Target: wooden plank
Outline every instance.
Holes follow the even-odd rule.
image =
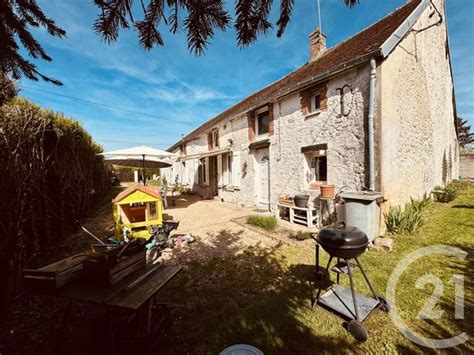
[[[327,144],[325,143],[322,144],[318,144],[309,146],[301,147],[301,152],[303,153],[322,150],[327,150]]]
[[[158,270],[134,288],[127,292],[122,292],[115,295],[107,300],[106,303],[108,305],[122,307],[135,310],[137,309],[164,286],[182,270],[182,266],[164,266],[164,265],[156,269]]]
[[[123,279],[113,285],[100,285],[80,280],[67,285],[57,291],[56,296],[92,303],[101,304],[118,293],[122,292],[131,283],[150,269],[154,267],[154,265],[146,265],[146,266],[135,272],[127,276]]]
[[[36,270],[41,271],[57,272],[58,271],[67,269],[75,266],[82,263],[84,259],[88,258],[87,252],[78,254],[72,256],[47,265]]]
[[[277,207],[278,206],[286,208],[298,210],[305,211],[309,210],[314,211],[316,211],[316,208],[307,208],[299,207],[294,205],[290,206],[285,204],[277,203]]]
[[[132,273],[145,267],[146,265],[146,260],[143,258],[138,259],[140,260],[136,260],[134,264],[129,265],[125,268],[124,268],[117,272],[112,273],[111,271],[110,275],[110,283],[113,284],[117,283],[119,281],[128,275]]]

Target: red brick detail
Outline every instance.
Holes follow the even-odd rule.
[[[268,105],[269,123],[269,134],[271,137],[274,133],[274,118],[273,103],[269,103]]]
[[[255,139],[255,112],[253,111],[249,113],[247,113],[248,129],[248,136],[249,142],[253,142]]]
[[[311,112],[311,100],[315,93],[319,92],[321,96],[321,110],[327,110],[327,84],[326,83],[313,86],[300,92],[300,97],[301,111],[304,116]]]

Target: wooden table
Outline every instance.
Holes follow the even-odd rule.
[[[137,320],[137,337],[150,333],[152,308],[155,295],[161,289],[182,270],[182,266],[156,265],[147,265],[146,267],[131,274],[115,284],[107,287],[107,286],[98,285],[79,280],[71,283],[55,291],[54,295],[60,297],[66,298],[70,300],[67,307],[63,321],[64,327],[67,323],[70,316],[73,301],[78,301],[102,305],[108,309],[107,315],[112,310],[117,308],[124,309],[131,311]],[[114,344],[113,334],[111,334],[111,342],[113,342],[111,352],[114,352]]]

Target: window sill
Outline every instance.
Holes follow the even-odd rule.
[[[323,110],[319,109],[318,110],[307,113],[304,117],[306,119],[320,115],[322,111]]]
[[[261,135],[256,135],[255,138],[254,142],[258,142],[263,141],[269,138],[269,134],[265,134]]]
[[[241,189],[240,188],[232,185],[226,185],[223,187],[224,191],[231,192],[237,191]]]

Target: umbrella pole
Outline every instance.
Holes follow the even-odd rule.
[[[141,155],[143,156],[143,183],[145,187],[146,185],[146,177],[145,172],[146,174],[145,169],[145,155]]]

